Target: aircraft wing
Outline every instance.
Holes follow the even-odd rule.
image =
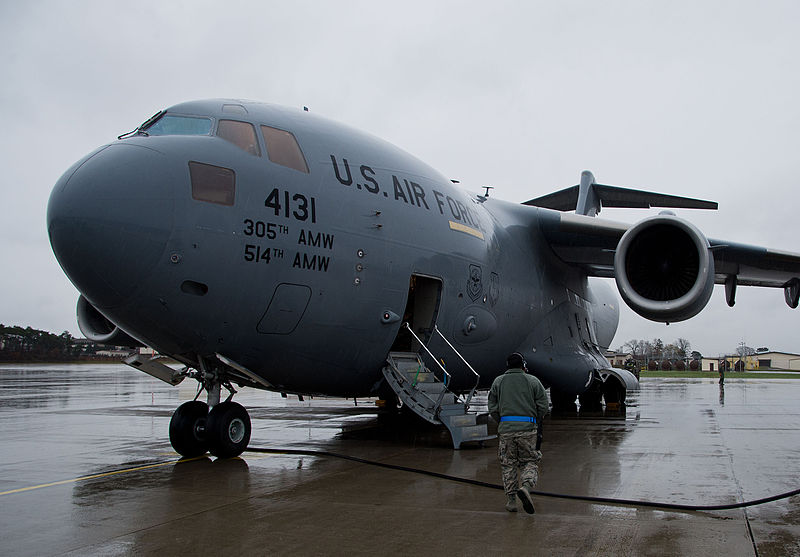
[[[589,276],[614,278],[614,254],[619,241],[630,225],[609,220],[568,213],[561,213],[540,210],[540,227],[551,248],[559,258],[568,263],[583,267]]]
[[[714,254],[715,268],[718,279],[716,283],[724,283],[725,277],[735,275],[739,285],[773,287],[784,287],[792,281],[800,281],[800,254],[786,252],[749,245],[708,239]]]
[[[707,303],[715,284],[725,284],[727,304],[734,306],[737,285],[784,288],[786,304],[796,309],[800,296],[800,254],[783,252],[760,247],[706,238],[695,226],[669,212],[647,218],[631,226],[595,217],[603,207],[678,207],[698,209],[717,209],[715,202],[598,184],[590,171],[583,171],[579,185],[522,203],[539,207],[539,227],[554,253],[565,262],[583,267],[588,276],[615,278],[622,299],[635,311],[648,319],[667,322],[685,320],[697,314]],[[574,214],[555,212],[574,210]]]
[[[691,273],[701,273],[706,268],[708,288],[714,284],[726,284],[729,305],[733,305],[736,285],[784,288],[787,305],[797,308],[800,289],[800,254],[773,250],[763,247],[705,238],[699,230],[688,222],[673,215],[661,215],[645,219],[634,225],[630,225],[589,216],[540,209],[540,229],[554,253],[565,262],[582,267],[588,275],[616,279],[624,299],[623,286],[630,286],[627,279],[636,280],[635,290],[645,292],[654,283],[661,282],[664,288],[668,287],[665,269],[686,266],[674,274],[675,281],[687,280],[687,293],[696,276],[685,277]],[[616,257],[622,250],[624,258]],[[670,300],[665,294],[661,299]]]

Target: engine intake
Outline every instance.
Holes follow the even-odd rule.
[[[98,343],[119,346],[124,346],[134,348],[144,346],[142,343],[136,340],[123,331],[103,315],[82,295],[78,298],[77,309],[77,319],[79,328],[86,338]]]
[[[714,283],[714,262],[707,239],[694,225],[673,215],[659,215],[644,220],[631,227],[621,238],[617,248],[614,260],[616,282],[622,298],[636,313],[650,320],[664,322],[674,322],[689,319],[701,311],[710,299]]]

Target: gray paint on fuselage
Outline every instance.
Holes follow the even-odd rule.
[[[261,375],[271,384],[286,391],[364,396],[379,382],[384,361],[402,323],[381,323],[384,310],[403,315],[410,276],[414,273],[442,279],[442,298],[436,323],[481,375],[485,387],[503,370],[506,354],[520,349],[528,358],[532,368],[547,384],[578,391],[588,373],[602,364],[578,330],[569,335],[569,323],[575,313],[588,320],[590,310],[569,300],[571,291],[582,300],[592,299],[585,275],[556,258],[538,230],[539,213],[547,210],[472,197],[418,159],[377,138],[305,112],[246,102],[247,115],[224,114],[221,101],[201,101],[172,106],[170,113],[240,120],[293,132],[310,167],[308,175],[249,154],[222,138],[206,136],[135,136],[113,144],[75,171],[72,205],[72,220],[87,223],[129,223],[129,229],[153,231],[151,253],[118,234],[110,240],[95,238],[87,245],[99,247],[97,254],[83,253],[83,270],[53,243],[60,262],[80,291],[110,319],[128,333],[160,351],[192,359],[218,352]],[[233,207],[193,200],[187,162],[192,161],[233,169],[236,174],[236,195]],[[308,304],[290,332],[273,333],[261,322],[280,284],[298,285],[310,289]],[[85,167],[110,163],[109,153],[133,151],[135,146],[148,148],[150,165],[145,172],[129,162],[104,175],[87,174]],[[455,389],[472,387],[472,373],[434,336],[429,348],[446,361]],[[101,279],[110,258],[132,274],[122,289]],[[480,268],[481,296],[470,297],[471,269]],[[187,280],[209,287],[204,295],[182,291],[180,285]],[[136,254],[155,260],[144,270],[136,267]],[[471,316],[476,329],[466,334],[464,324]],[[55,189],[50,205],[62,210]],[[51,224],[51,234],[64,217],[59,213]],[[103,287],[114,291],[114,296],[102,296]],[[147,190],[140,185],[158,175]],[[101,199],[89,199],[102,186]]]

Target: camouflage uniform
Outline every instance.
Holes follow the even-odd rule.
[[[538,466],[542,458],[541,450],[536,450],[537,435],[536,431],[525,432],[504,433],[499,435],[499,447],[498,452],[501,465],[504,488],[507,496],[514,496],[519,488],[520,482],[531,487],[535,487],[538,481]]]
[[[523,361],[522,367],[510,369],[494,380],[489,394],[488,403],[489,410],[494,419],[498,421],[499,447],[498,451],[502,472],[505,493],[510,498],[516,494],[521,484],[531,489],[538,483],[538,466],[542,457],[541,451],[536,450],[537,426],[549,409],[546,392],[540,381],[533,376],[525,373]],[[500,421],[505,416],[535,418],[536,422],[528,421]]]

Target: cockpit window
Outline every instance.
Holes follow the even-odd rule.
[[[148,127],[141,130],[150,135],[210,135],[212,124],[211,118],[165,114]]]
[[[249,123],[231,120],[220,120],[217,131],[217,136],[227,140],[234,144],[251,155],[260,156],[260,150],[254,126]]]
[[[193,199],[230,206],[234,205],[235,197],[235,174],[233,170],[222,167],[191,161],[189,165]]]
[[[246,115],[247,111],[244,106],[237,104],[224,104],[222,108],[223,113],[233,114]]]
[[[306,173],[310,173],[302,152],[293,134],[287,131],[262,125],[261,130],[266,145],[267,155],[272,162]]]

